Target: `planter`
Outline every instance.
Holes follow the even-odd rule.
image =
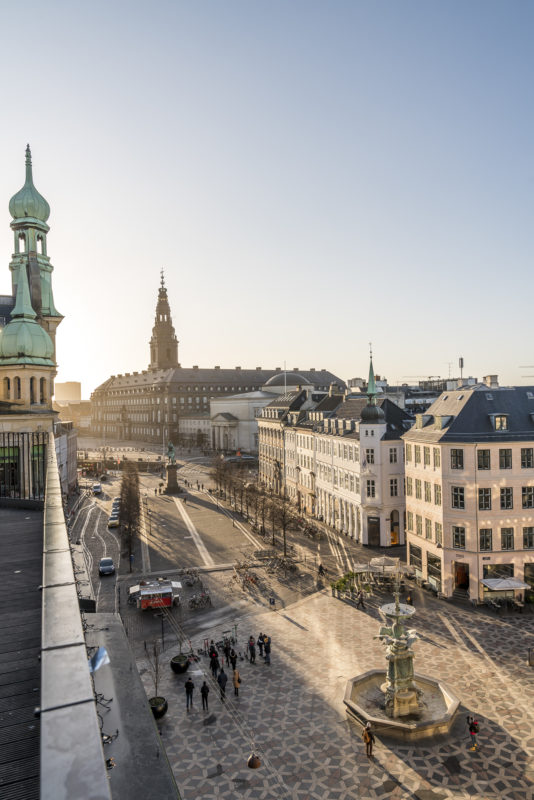
[[[165,698],[161,697],[151,697],[148,701],[155,719],[159,719],[163,717],[166,713],[168,709],[168,704]]]
[[[185,673],[187,670],[189,665],[189,661],[188,657],[182,654],[179,654],[170,659],[170,665],[174,673],[179,674]]]

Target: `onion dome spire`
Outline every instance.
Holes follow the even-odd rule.
[[[385,416],[383,411],[380,407],[376,405],[376,397],[377,391],[372,358],[372,348],[370,344],[370,362],[368,384],[367,390],[368,402],[366,406],[362,409],[361,416],[361,422],[366,423],[381,423],[385,421]]]
[[[33,183],[31,151],[28,143],[26,150],[25,158],[26,178],[24,186],[11,199],[9,205],[9,211],[14,219],[32,218],[44,223],[48,220],[50,213],[50,206],[43,196],[38,192]]]

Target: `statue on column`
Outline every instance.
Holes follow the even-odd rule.
[[[170,464],[176,464],[175,450],[174,446],[171,441],[168,443],[167,456],[168,460]]]

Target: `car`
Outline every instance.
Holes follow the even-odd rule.
[[[120,522],[119,517],[118,515],[111,515],[108,520],[108,528],[117,527],[119,527]]]
[[[97,495],[102,493],[102,487],[100,483],[94,483],[92,487],[92,491],[94,495]]]
[[[111,575],[115,573],[115,566],[112,558],[108,557],[105,557],[100,560],[99,565],[99,572],[100,576],[107,575]]]
[[[114,497],[112,502],[114,503],[112,504],[119,503],[120,503],[120,497]]]

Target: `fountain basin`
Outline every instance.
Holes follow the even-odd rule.
[[[432,677],[415,673],[414,678],[417,688],[421,690],[424,706],[420,715],[391,718],[385,713],[384,706],[385,697],[382,688],[386,679],[386,671],[377,669],[368,671],[349,680],[346,688],[344,700],[347,713],[363,724],[370,722],[375,733],[379,736],[389,736],[408,741],[416,740],[448,733],[454,722],[460,703],[458,698],[446,684]]]

